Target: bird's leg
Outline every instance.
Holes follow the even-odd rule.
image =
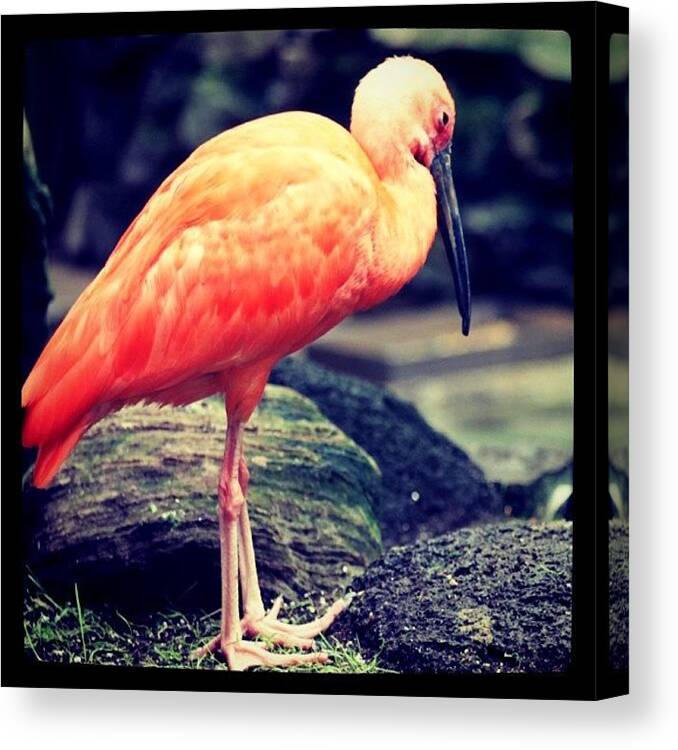
[[[238,531],[239,547],[239,562],[240,582],[243,600],[243,610],[244,614],[243,623],[248,619],[260,620],[266,614],[260,589],[256,565],[247,501],[246,501],[242,509],[239,519]],[[240,480],[240,486],[246,499],[246,496],[249,476],[244,461],[241,459]],[[243,481],[243,474],[247,477]]]
[[[239,518],[239,545],[240,579],[243,598],[243,617],[241,621],[242,631],[247,635],[260,635],[278,645],[308,649],[314,646],[313,638],[326,629],[349,603],[347,599],[339,599],[327,610],[323,616],[311,622],[300,625],[296,625],[280,622],[277,618],[282,605],[282,595],[277,597],[268,613],[265,610],[258,579],[251,529],[247,505],[247,492],[249,484],[249,472],[243,454],[240,459],[239,474],[240,487],[245,499]]]
[[[239,614],[238,579],[238,528],[245,501],[238,476],[243,430],[242,423],[228,423],[225,454],[219,481],[218,506],[220,538],[222,591],[221,632],[205,645],[192,652],[192,658],[200,658],[220,650],[232,670],[244,670],[254,666],[273,667],[290,666],[306,662],[324,661],[327,657],[322,654],[298,654],[294,655],[272,654],[267,651],[265,645],[243,640]]]

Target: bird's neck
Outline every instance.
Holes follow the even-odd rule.
[[[369,280],[363,301],[365,309],[379,303],[394,294],[417,273],[424,263],[434,239],[437,225],[434,183],[430,173],[427,169],[412,159],[401,169],[383,178],[381,182],[381,196],[379,216],[373,230],[373,252],[369,272]]]

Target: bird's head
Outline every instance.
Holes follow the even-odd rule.
[[[468,266],[460,214],[452,176],[452,140],[456,118],[455,103],[440,73],[427,62],[410,57],[391,57],[364,75],[356,90],[351,113],[351,132],[368,156],[382,180],[398,180],[404,170],[425,168],[431,171],[435,184],[438,212],[438,225],[452,269],[459,311],[462,319],[462,332],[467,335],[470,327],[471,305]]]

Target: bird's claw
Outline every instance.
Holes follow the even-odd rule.
[[[241,627],[243,634],[262,637],[274,644],[286,647],[306,649],[311,649],[314,644],[313,638],[329,627],[339,615],[350,603],[352,596],[348,595],[334,602],[322,616],[308,623],[300,624],[291,624],[279,621],[278,617],[282,604],[282,594],[275,600],[270,610],[266,614],[245,615],[241,621]]]
[[[221,652],[227,662],[229,669],[233,671],[244,671],[253,667],[271,668],[296,666],[311,663],[327,663],[329,656],[321,652],[306,654],[292,654],[270,653],[266,644],[243,640],[223,644],[220,634],[206,644],[191,653],[191,658],[198,659],[216,652]]]
[[[277,597],[269,611],[264,613],[246,614],[240,622],[242,635],[264,638],[264,642],[255,642],[247,640],[239,640],[223,644],[221,635],[214,637],[206,644],[191,652],[191,658],[198,659],[219,652],[224,656],[231,670],[240,671],[255,667],[264,667],[269,668],[295,666],[307,663],[327,663],[329,656],[322,652],[284,654],[269,652],[269,645],[306,650],[312,649],[315,644],[313,638],[323,632],[349,604],[354,595],[350,594],[333,603],[322,616],[308,623],[296,625],[279,621],[278,616],[282,606],[282,596]]]

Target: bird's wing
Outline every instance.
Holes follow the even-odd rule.
[[[350,310],[352,297],[361,291],[356,271],[371,248],[369,239],[376,208],[375,177],[362,161],[365,157],[347,132],[332,122],[318,135],[318,118],[312,118],[305,131],[297,121],[277,123],[274,117],[259,121],[253,131],[235,129],[200,148],[163,183],[121,239],[105,267],[78,300],[44,350],[23,388],[22,401],[27,408],[23,437],[25,445],[42,445],[60,438],[88,420],[96,420],[96,408],[109,402],[132,400],[206,373],[263,358],[280,356],[302,344],[334,316],[338,320]],[[282,128],[283,145],[276,145],[275,128]],[[324,139],[334,147],[318,146]]]

